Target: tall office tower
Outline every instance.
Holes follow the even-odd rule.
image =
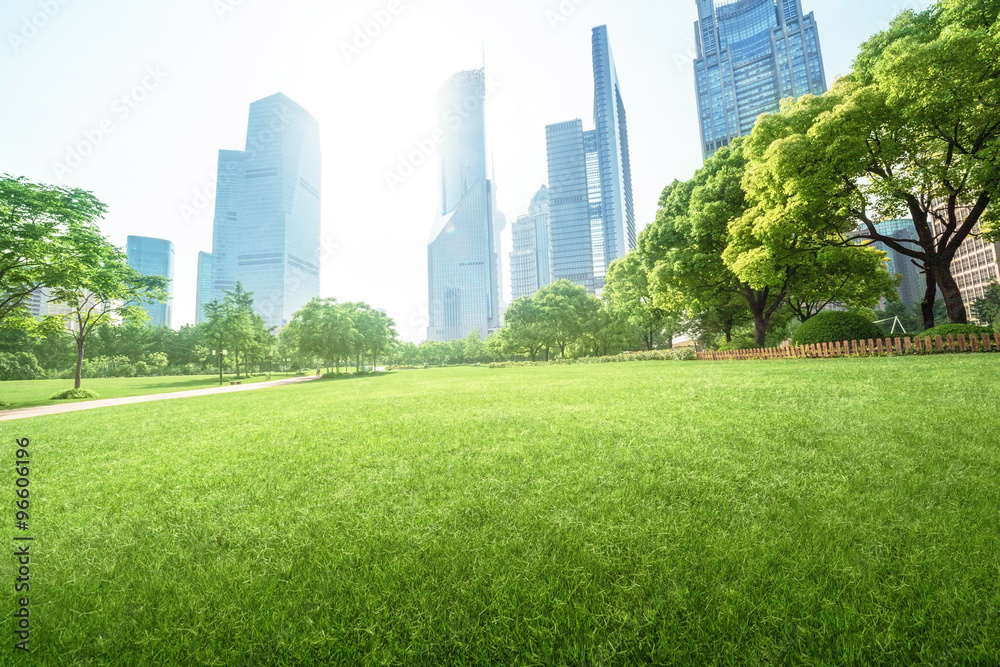
[[[440,147],[441,163],[441,196],[439,216],[433,227],[428,248],[429,315],[428,340],[449,341],[466,337],[473,329],[484,337],[502,325],[499,250],[495,219],[495,187],[487,175],[485,119],[485,69],[460,72],[449,79],[439,94],[440,127],[448,128]]]
[[[46,288],[42,287],[33,291],[26,299],[25,306],[28,313],[31,317],[38,318],[45,317],[48,313],[48,300],[50,297]]]
[[[581,119],[550,125],[546,129],[551,210],[551,276],[552,280],[567,279],[596,293],[603,289],[607,269],[614,260],[624,256],[636,246],[636,234],[626,114],[606,25],[593,29],[592,45],[595,86],[595,130],[585,132]]]
[[[201,324],[205,317],[204,306],[211,301],[210,297],[212,293],[212,254],[201,251],[198,255],[197,283],[196,294],[196,324]]]
[[[511,268],[511,299],[516,300],[521,297],[530,296],[550,283],[549,258],[549,224],[550,198],[547,186],[542,186],[531,202],[528,214],[519,217],[512,227],[513,249],[510,256]]]
[[[220,151],[213,238],[211,294],[207,301],[224,299],[224,290],[231,290],[238,281],[254,296],[254,308],[269,327],[282,327],[289,322],[294,314],[320,293],[321,199],[320,195],[321,165],[318,122],[311,114],[286,96],[280,93],[251,104],[246,145],[243,151]]]
[[[150,317],[150,324],[155,327],[171,327],[171,308],[173,297],[173,288],[175,253],[174,244],[167,240],[136,236],[128,236],[126,250],[129,265],[139,273],[146,276],[162,276],[168,279],[167,291],[168,295],[166,303],[143,304],[143,308]]]
[[[697,55],[694,65],[703,151],[705,160],[736,137],[749,134],[760,115],[777,111],[783,98],[824,93],[827,89],[817,26],[812,12],[804,16],[800,0],[697,0],[699,21],[695,23]]]

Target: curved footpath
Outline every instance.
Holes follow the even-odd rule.
[[[94,400],[60,405],[23,408],[0,411],[0,421],[14,420],[108,407],[166,400],[195,397],[254,390],[259,389],[307,382],[319,379],[322,376],[306,376],[253,384],[210,388],[123,398]]]

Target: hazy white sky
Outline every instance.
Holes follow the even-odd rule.
[[[592,128],[593,91],[590,28],[607,23],[627,108],[638,228],[652,221],[661,189],[675,178],[688,179],[701,163],[692,67],[695,0],[167,0],[1,0],[0,9],[0,172],[93,190],[111,209],[101,228],[120,246],[130,234],[172,239],[177,249],[173,326],[194,322],[197,251],[211,251],[214,184],[218,149],[243,149],[249,104],[280,90],[310,110],[321,122],[323,162],[323,296],[366,301],[389,312],[405,340],[423,340],[427,323],[426,245],[435,213],[438,177],[433,156],[401,185],[389,187],[386,177],[433,132],[437,89],[455,71],[479,66],[484,56],[495,89],[486,106],[500,210],[513,222],[546,179],[545,125],[580,117]],[[904,7],[928,7],[930,0],[804,0],[804,10],[816,12],[828,80],[848,71],[858,45]],[[359,31],[380,16],[383,24],[369,41],[356,41]],[[504,234],[504,266],[510,247],[509,228]]]

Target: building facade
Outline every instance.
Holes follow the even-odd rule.
[[[220,150],[211,260],[211,289],[206,302],[199,296],[199,312],[203,303],[223,299],[225,290],[232,290],[238,281],[254,296],[254,308],[268,326],[280,328],[287,324],[295,313],[320,294],[321,202],[321,164],[319,126],[315,118],[292,100],[280,93],[254,103],[250,107],[246,148],[241,151]]]
[[[916,265],[912,259],[880,243],[874,243],[871,247],[886,252],[890,262],[889,271],[902,277],[898,291],[901,302],[909,306],[923,302],[926,290],[926,280],[922,269]],[[876,228],[879,234],[899,240],[911,240],[916,239],[916,232],[912,219],[902,219],[882,222],[877,224]]]
[[[827,88],[818,30],[813,13],[804,14],[800,0],[697,0],[699,19],[695,25],[697,57],[694,64],[703,154],[706,159],[734,138],[749,134],[760,115],[778,111],[781,99],[809,94],[821,95]]]
[[[212,295],[212,254],[203,251],[198,254],[197,284],[196,293],[196,324],[201,324],[205,318],[205,314],[204,309],[205,305],[211,302],[210,296]]]
[[[550,232],[551,280],[566,279],[583,286],[591,293],[598,293],[603,287],[607,269],[612,262],[635,248],[636,234],[627,121],[622,92],[606,26],[599,26],[592,31],[592,52],[595,88],[595,130],[585,131],[581,119],[551,125],[546,128],[551,214]]]
[[[511,278],[511,301],[530,296],[551,282],[549,267],[549,220],[550,198],[547,186],[542,186],[531,202],[528,214],[519,217],[512,227],[513,249],[510,256]]]
[[[457,73],[443,87],[439,95],[440,128],[447,128],[439,149],[441,178],[440,204],[437,218],[433,226],[428,246],[429,321],[427,338],[433,341],[451,341],[467,337],[471,331],[478,331],[483,338],[502,325],[502,301],[500,257],[494,184],[488,177],[487,168],[485,114],[486,81],[484,68]]]
[[[167,290],[167,300],[163,303],[141,304],[148,316],[150,325],[156,327],[171,327],[172,323],[171,313],[172,309],[175,256],[174,244],[167,240],[137,236],[127,236],[126,251],[129,265],[139,273],[146,276],[161,276],[168,279]]]
[[[973,306],[977,300],[984,297],[986,289],[991,283],[1000,282],[1000,243],[990,243],[978,237],[981,229],[977,223],[970,235],[959,248],[951,264],[951,270],[960,290],[970,323],[976,321]],[[940,236],[944,233],[943,225],[937,221],[933,222],[935,233]],[[963,221],[969,209],[959,209]]]

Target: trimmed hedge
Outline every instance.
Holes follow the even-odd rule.
[[[612,356],[596,357],[589,357],[577,359],[557,359],[547,362],[499,362],[491,363],[488,367],[496,369],[503,368],[530,367],[566,365],[616,363],[650,361],[693,361],[697,359],[697,354],[693,349],[687,348],[682,349],[660,350],[621,354]]]
[[[878,326],[866,319],[854,313],[835,311],[824,311],[808,320],[795,330],[792,340],[793,345],[804,345],[884,338],[884,333]]]
[[[945,324],[927,330],[917,335],[920,337],[932,337],[939,336],[946,337],[949,335],[958,336],[959,334],[972,335],[990,334],[994,333],[992,328],[968,324]]]

